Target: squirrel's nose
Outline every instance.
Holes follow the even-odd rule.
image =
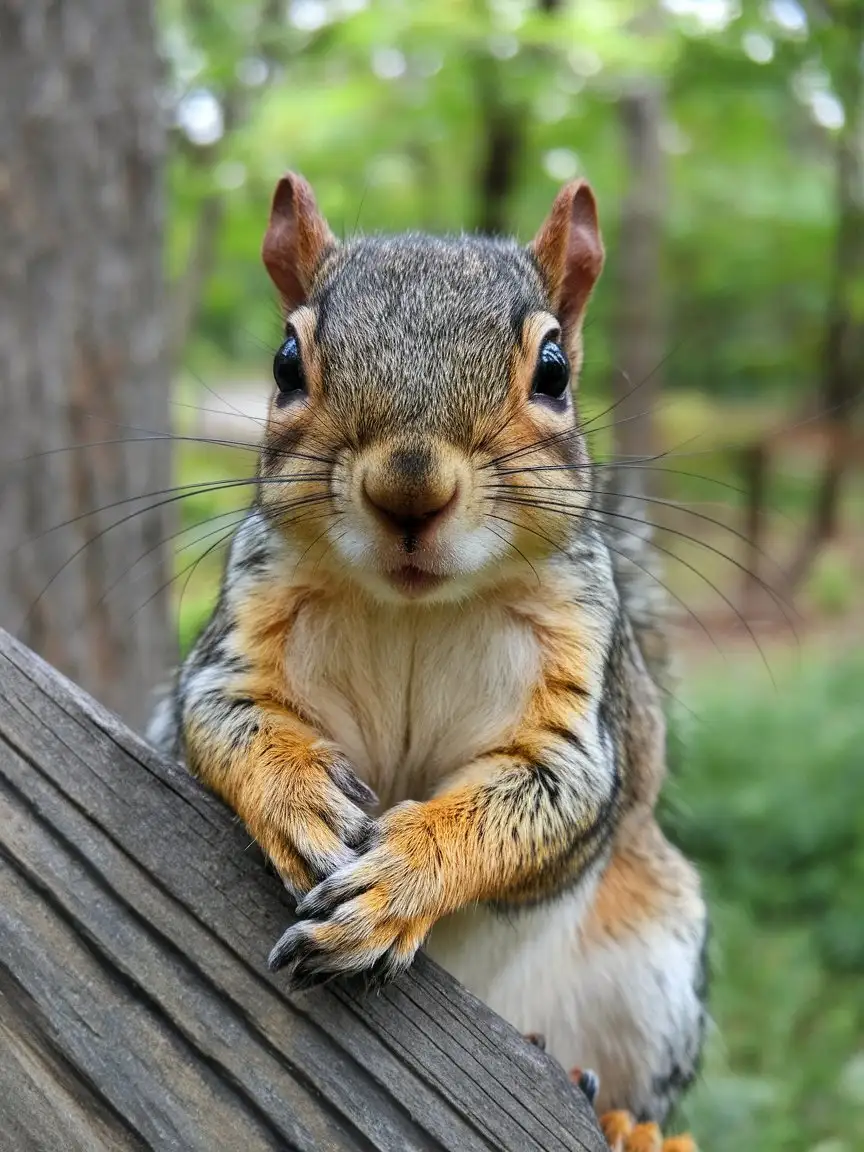
[[[455,483],[443,490],[439,488],[416,491],[373,485],[367,480],[364,484],[364,491],[367,501],[378,518],[388,527],[405,536],[420,536],[447,513],[457,499],[457,487]]]
[[[448,512],[456,502],[458,485],[456,475],[434,466],[430,453],[413,449],[393,452],[384,468],[374,468],[367,472],[363,482],[363,491],[370,507],[377,517],[389,528],[407,537],[419,537]]]

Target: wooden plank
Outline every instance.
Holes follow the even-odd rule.
[[[17,982],[7,968],[0,968],[0,1082],[0,1130],[4,1135],[4,1147],[22,1152],[141,1152],[146,1146],[67,1059],[54,1047],[49,1038],[50,1026],[34,1001]]]
[[[377,1149],[404,1152],[525,1150],[600,1152],[606,1147],[590,1109],[557,1066],[422,955],[408,975],[376,996],[346,982],[291,997],[265,966],[268,950],[290,919],[289,901],[235,817],[177,766],[166,762],[118,721],[6,634],[0,632],[0,1037],[0,1129],[14,1134],[13,1149],[142,1148],[197,1150],[295,1148],[303,1151]]]

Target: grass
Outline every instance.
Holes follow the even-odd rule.
[[[816,1152],[850,1152],[864,1146],[864,708],[864,653],[839,661],[804,650],[771,688],[764,675],[738,668],[734,677],[702,679],[687,700],[700,717],[677,742],[677,764],[664,801],[664,819],[671,835],[702,869],[713,920],[711,1007],[715,1023],[702,1080],[681,1117],[693,1127],[703,1152]]]

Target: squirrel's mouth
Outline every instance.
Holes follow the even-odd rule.
[[[388,580],[399,590],[407,595],[418,595],[439,587],[447,577],[426,570],[414,565],[406,564],[387,572]]]

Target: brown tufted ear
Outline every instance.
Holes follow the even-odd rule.
[[[594,196],[587,182],[579,180],[566,185],[558,194],[548,216],[531,244],[531,250],[543,273],[554,310],[566,334],[577,328],[581,322],[590,294],[603,267],[604,253]]]
[[[324,218],[319,211],[311,188],[305,179],[295,173],[287,173],[278,183],[273,198],[269,223],[262,246],[262,258],[270,276],[279,291],[286,309],[290,311],[305,301],[316,269],[324,256],[337,242]]]

